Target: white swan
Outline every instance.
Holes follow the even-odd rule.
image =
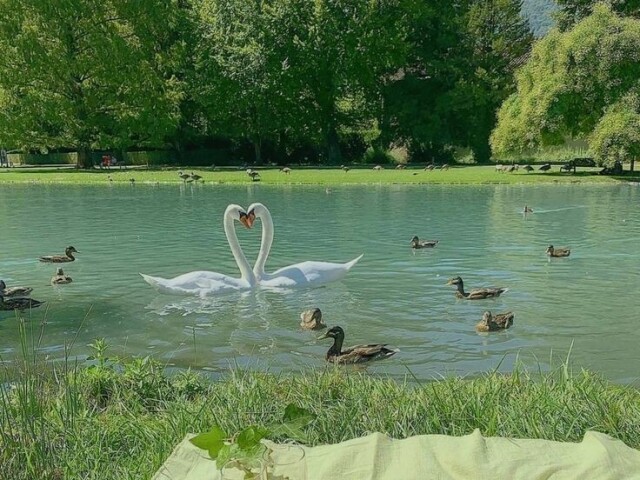
[[[342,279],[357,262],[361,259],[363,254],[349,262],[343,264],[326,262],[308,261],[284,267],[270,274],[264,272],[264,267],[273,242],[274,232],[273,221],[269,211],[262,203],[254,203],[247,210],[248,223],[251,228],[256,218],[260,218],[262,222],[262,242],[256,263],[253,270],[257,282],[260,287],[275,288],[286,288],[302,286],[312,286],[324,284]]]
[[[247,214],[243,208],[238,205],[232,204],[225,209],[223,224],[225,233],[233,255],[240,270],[241,274],[240,278],[231,277],[220,273],[207,271],[194,271],[169,279],[140,274],[144,280],[161,293],[204,296],[231,290],[244,290],[254,288],[256,284],[256,279],[246,258],[239,244],[234,225],[234,220],[241,222],[245,227],[250,228]]]

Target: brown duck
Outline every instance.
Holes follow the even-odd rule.
[[[497,297],[508,290],[508,288],[496,287],[477,288],[465,293],[463,281],[459,276],[448,280],[447,285],[457,285],[456,297],[469,300],[473,300]]]
[[[486,332],[507,329],[513,325],[514,314],[512,311],[494,315],[489,311],[485,311],[482,319],[476,326],[476,330],[480,332]]]
[[[6,298],[24,296],[28,296],[32,292],[33,288],[29,287],[21,286],[11,287],[7,287],[5,281],[0,279],[0,295]]]
[[[43,256],[39,257],[40,262],[53,263],[62,263],[71,262],[75,261],[75,256],[74,258],[73,253],[80,253],[72,246],[68,246],[65,250],[65,255],[59,255]]]
[[[546,254],[550,257],[568,257],[570,254],[570,249],[568,248],[554,248],[554,246],[553,245],[549,245],[546,251]]]
[[[322,320],[322,311],[318,308],[308,310],[304,311],[299,315],[301,320],[300,325],[303,329],[312,330],[318,330],[323,329],[327,327]]]
[[[53,285],[68,284],[72,282],[72,278],[69,276],[64,274],[64,272],[62,268],[58,268],[55,275],[51,278],[51,284]]]
[[[413,249],[432,248],[436,246],[439,242],[438,240],[420,240],[418,236],[414,236],[411,240],[411,246]]]
[[[6,298],[0,294],[0,310],[6,311],[19,310],[23,310],[27,309],[36,308],[40,306],[45,303],[29,298],[25,297],[13,298]]]
[[[342,351],[342,346],[345,334],[341,327],[335,326],[330,329],[318,339],[333,338],[334,342],[326,354],[326,360],[333,363],[344,364],[351,364],[360,363],[387,358],[398,352],[398,350],[387,348],[385,344],[378,344],[358,345],[352,346]]]

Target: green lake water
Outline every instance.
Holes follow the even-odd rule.
[[[87,344],[102,336],[112,345],[111,355],[151,355],[171,367],[190,367],[219,374],[234,365],[275,372],[288,372],[323,366],[330,340],[316,341],[319,333],[299,330],[299,312],[319,306],[328,325],[341,325],[346,331],[345,344],[386,342],[402,350],[394,357],[367,367],[368,371],[396,376],[411,374],[422,380],[457,374],[476,375],[498,368],[508,372],[517,360],[544,370],[561,364],[570,349],[573,366],[592,369],[617,382],[639,384],[640,186],[394,186],[292,187],[193,185],[134,186],[2,185],[0,189],[0,276],[10,285],[34,286],[33,298],[46,301],[48,306],[25,314],[35,332],[46,319],[40,351],[51,360],[64,359],[65,346],[74,342],[70,355],[82,359],[91,352]],[[282,292],[259,290],[204,298],[167,296],[156,293],[137,273],[170,277],[195,270],[209,270],[239,276],[222,228],[222,215],[229,202],[246,206],[258,200],[270,208],[275,223],[275,240],[267,266],[268,271],[306,260],[345,262],[364,253],[364,257],[343,281],[323,287]],[[0,312],[0,361],[8,362],[21,355],[18,322],[13,312]],[[37,262],[38,255],[61,253],[68,244],[79,249],[78,261],[62,265],[75,282],[58,288],[48,285],[56,266]],[[468,301],[456,299],[447,279],[460,274],[467,288],[502,285],[511,289],[496,300]],[[485,310],[515,312],[515,325],[508,331],[480,335],[473,329]],[[238,236],[252,264],[260,244],[260,222],[251,231],[237,226]],[[441,241],[435,250],[412,251],[408,243],[413,235]],[[573,249],[569,259],[547,259],[544,251],[549,243]],[[525,217],[520,213],[526,203],[535,211]]]

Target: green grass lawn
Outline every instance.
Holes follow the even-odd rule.
[[[559,166],[554,165],[550,172],[535,171],[530,173],[521,170],[511,173],[498,173],[494,166],[456,166],[444,171],[425,171],[421,168],[408,168],[404,170],[389,168],[379,171],[375,171],[368,167],[359,168],[355,167],[346,173],[339,168],[293,168],[290,174],[281,173],[277,168],[259,168],[260,181],[255,183],[272,185],[285,184],[339,185],[358,184],[547,184],[597,183],[602,184],[615,184],[621,182],[640,180],[640,174],[615,177],[597,175],[599,168],[579,168],[577,174],[559,173]],[[0,169],[0,183],[58,183],[81,184],[127,184],[134,178],[136,184],[182,184],[177,168],[160,170],[141,168],[83,171],[66,167],[64,168],[22,168]],[[203,177],[204,184],[248,184],[253,182],[244,169],[199,169],[190,167],[182,169],[186,172],[195,172]]]

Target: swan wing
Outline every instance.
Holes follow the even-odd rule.
[[[194,271],[169,279],[142,274],[143,279],[160,293],[186,295],[192,295],[215,294],[223,291],[247,289],[250,288],[249,283],[243,279],[239,279],[215,272],[203,271]]]
[[[266,274],[261,277],[259,283],[262,286],[276,288],[283,288],[299,286],[319,285],[335,281],[342,279],[357,262],[361,259],[363,255],[347,263],[337,263],[313,261],[307,261],[281,268],[271,274]]]

